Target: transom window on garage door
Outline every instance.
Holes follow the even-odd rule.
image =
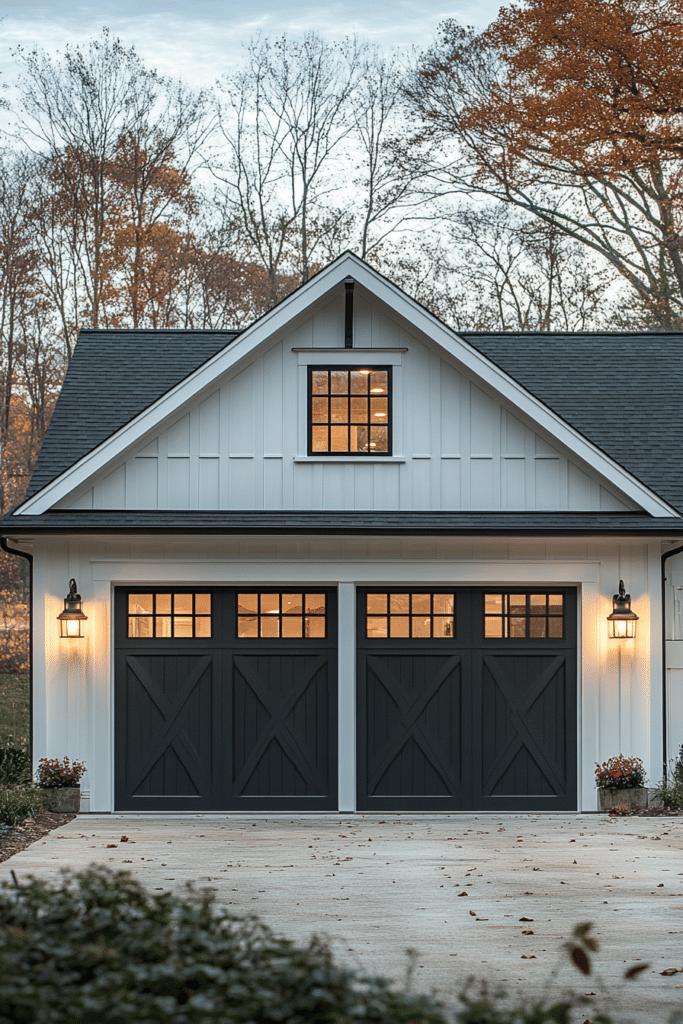
[[[394,638],[398,639],[427,638],[439,639],[450,638],[455,635],[454,600],[454,593],[433,593],[400,591],[367,593],[366,635],[368,639]]]
[[[237,638],[326,638],[326,597],[325,593],[311,592],[269,591],[265,592],[239,592],[237,599]]]
[[[564,598],[562,594],[516,592],[518,593],[485,593],[485,638],[490,639],[543,639],[547,638],[560,639],[564,638]]]
[[[162,593],[129,593],[128,598],[128,637],[143,638],[211,638],[211,594],[198,592],[164,592]]]

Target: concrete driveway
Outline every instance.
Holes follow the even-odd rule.
[[[413,987],[421,991],[436,990],[447,1002],[469,974],[529,996],[545,994],[554,971],[556,986],[594,993],[617,1021],[664,1022],[683,1005],[683,818],[610,818],[600,815],[481,815],[316,816],[284,817],[83,815],[0,865],[0,878],[35,876],[54,879],[64,865],[77,869],[96,863],[127,869],[151,889],[182,891],[186,881],[213,890],[219,903],[238,915],[255,913],[280,933],[302,943],[314,932],[328,937],[338,961],[401,980],[406,976],[406,948],[417,950]],[[601,947],[596,957],[597,974],[586,979],[569,965],[560,948],[577,922],[592,921]],[[625,969],[646,960],[651,966],[634,981],[623,981]],[[666,968],[682,969],[681,973],[663,977]]]

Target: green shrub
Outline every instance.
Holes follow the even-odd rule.
[[[6,744],[0,747],[0,785],[25,785],[31,783],[31,768],[28,750],[20,745]]]
[[[34,817],[40,809],[40,796],[35,787],[28,785],[21,786],[0,786],[0,828],[4,826],[13,827],[29,817]]]
[[[13,890],[5,883],[0,891],[0,1024],[142,1024],[281,1023],[352,1024],[356,1021],[396,1024],[443,1024],[445,1017],[433,1000],[392,991],[385,980],[361,977],[334,964],[324,945],[314,939],[305,950],[277,937],[255,919],[241,920],[215,910],[210,894],[189,892],[183,899],[166,893],[149,893],[126,873],[99,868],[76,875],[66,874],[60,887],[36,879]]]

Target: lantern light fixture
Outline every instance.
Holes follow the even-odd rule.
[[[607,618],[609,625],[609,634],[610,638],[626,639],[635,637],[635,625],[639,617],[631,609],[631,596],[625,593],[623,580],[619,580],[619,592],[613,596],[613,611]]]
[[[83,628],[83,622],[88,620],[82,609],[82,600],[80,595],[77,591],[77,584],[75,579],[71,578],[69,582],[69,592],[64,599],[64,609],[57,617],[60,623],[60,638],[80,638],[84,637]]]

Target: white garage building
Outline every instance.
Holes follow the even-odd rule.
[[[683,544],[683,482],[679,468],[683,337],[679,334],[456,334],[356,257],[347,253],[243,332],[112,330],[82,332],[25,500],[0,522],[4,548],[30,555],[33,568],[33,755],[84,759],[83,809],[97,811],[410,811],[595,809],[594,764],[620,752],[643,757],[654,782],[683,739],[683,665],[680,603],[683,575],[675,550]],[[607,616],[629,609],[613,599],[622,579],[637,617],[634,637],[610,637],[628,629]],[[86,620],[59,620],[73,578]]]

